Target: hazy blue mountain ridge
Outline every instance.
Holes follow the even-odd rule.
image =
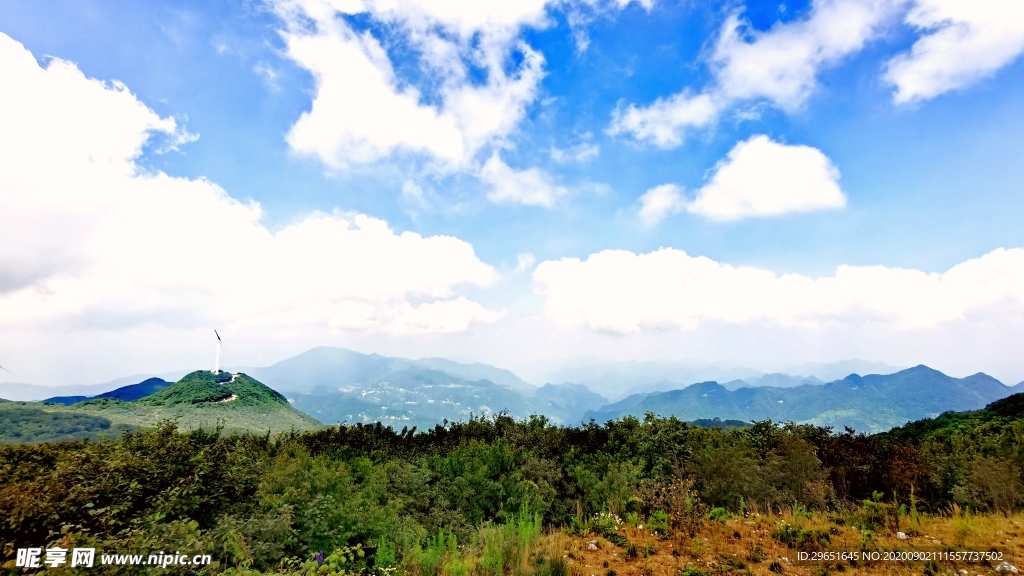
[[[667,383],[674,386],[709,380],[720,380],[724,381],[759,377],[762,371],[740,366],[693,363],[638,362],[597,362],[587,365],[567,367],[552,371],[546,376],[549,382],[582,384],[594,392],[615,401],[635,393],[655,391],[647,388]]]
[[[779,371],[786,374],[795,375],[808,375],[813,376],[825,382],[830,382],[842,379],[851,374],[892,374],[907,368],[906,366],[897,366],[881,362],[876,362],[859,359],[850,359],[827,363],[811,362],[792,367]]]
[[[587,414],[587,418],[603,421],[627,415],[640,417],[649,412],[664,416],[674,415],[683,420],[714,417],[747,421],[754,420],[795,421],[835,427],[849,426],[868,432],[882,431],[918,419],[932,417],[949,410],[961,411],[978,409],[989,403],[1012,394],[1013,390],[992,377],[980,373],[959,380],[923,365],[886,375],[851,376],[822,385],[804,385],[791,388],[760,387],[729,390],[715,382],[703,382],[677,390],[636,396]]]
[[[588,411],[599,409],[608,403],[607,398],[591,391],[586,386],[579,384],[552,384],[548,383],[537,389],[535,393],[536,397],[551,404],[556,411],[555,415],[568,425],[580,424]]]
[[[133,401],[150,395],[169,387],[172,383],[166,381],[160,378],[152,377],[138,383],[125,386],[93,396],[74,396],[54,397],[43,400],[44,403],[59,404],[68,405],[92,399],[101,398],[114,398],[126,401]]]

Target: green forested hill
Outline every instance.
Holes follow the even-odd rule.
[[[944,440],[954,436],[969,436],[976,439],[994,432],[1002,433],[1016,430],[1024,433],[1024,394],[1019,393],[991,403],[981,410],[965,412],[946,412],[935,418],[916,421],[891,430],[880,436],[920,444],[932,441]]]
[[[170,406],[182,404],[199,405],[212,402],[217,403],[232,402],[232,406],[252,406],[273,407],[288,406],[287,401],[282,395],[250,377],[244,374],[215,373],[204,371],[197,371],[187,375],[170,387],[140,399],[139,404],[149,406]]]
[[[244,374],[214,374],[208,371],[197,371],[187,375],[172,385],[152,395],[128,402],[113,398],[97,398],[68,406],[30,402],[0,402],[0,442],[21,443],[105,437],[114,438],[129,429],[154,427],[163,420],[175,420],[180,429],[213,429],[219,426],[226,432],[237,431],[259,432],[315,429],[323,425],[316,419],[292,407],[282,395]]]

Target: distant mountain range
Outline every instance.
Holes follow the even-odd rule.
[[[791,388],[806,385],[821,385],[827,382],[815,376],[804,376],[781,373],[770,373],[745,378],[726,381],[720,384],[728,390],[736,390],[742,388],[772,387],[779,388]],[[677,381],[662,380],[636,388],[631,395],[640,394],[649,394],[657,392],[663,392],[680,389],[686,386]]]
[[[849,375],[854,374],[864,375],[869,374],[891,374],[907,368],[907,366],[896,366],[884,363],[855,359],[826,363],[807,363],[785,369],[780,372],[789,375],[805,375],[812,376],[824,382],[830,382],[844,378]]]
[[[821,384],[843,378],[851,374],[891,374],[903,368],[882,363],[854,359],[830,363],[810,363],[792,367],[776,373],[766,373],[748,367],[724,364],[647,362],[597,362],[584,365],[560,368],[549,372],[546,377],[553,382],[569,382],[586,385],[589,389],[613,400],[623,399],[631,394],[674,390],[695,382],[715,381],[730,389],[765,386],[790,387],[806,384]]]
[[[602,364],[563,370],[564,377],[574,374],[581,379],[536,387],[507,370],[484,364],[465,364],[441,358],[409,359],[356,352],[340,348],[319,347],[267,367],[236,369],[282,394],[291,406],[326,424],[380,422],[397,427],[430,427],[438,423],[504,412],[518,419],[540,414],[557,423],[572,425],[593,419],[603,421],[629,415],[641,417],[647,412],[675,416],[688,421],[717,418],[736,421],[771,419],[878,431],[950,410],[973,410],[1016,392],[1024,392],[1024,382],[1011,388],[982,373],[958,380],[924,366],[883,374],[860,376],[847,369],[889,366],[861,361],[803,365],[790,370],[814,370],[814,374],[763,373],[743,367],[639,362]],[[88,392],[47,398],[50,403],[59,403],[88,412],[96,402],[117,400],[127,404],[138,404],[140,398],[154,398],[174,387],[157,377],[126,386],[88,387]],[[685,378],[701,374],[719,374],[698,384]],[[819,374],[845,373],[841,379],[824,380]]]
[[[708,364],[651,362],[596,362],[591,364],[561,368],[547,373],[548,382],[582,384],[594,392],[613,400],[621,399],[633,393],[658,390],[662,386],[666,384],[675,388],[692,383],[709,380],[727,381],[752,378],[756,378],[762,375],[761,371],[740,366],[728,366]]]
[[[470,417],[505,412],[517,418],[525,418],[532,414],[543,414],[560,423],[577,423],[585,411],[603,405],[607,400],[583,387],[568,385],[551,385],[538,389],[506,370],[483,364],[464,364],[438,358],[415,360],[360,353],[344,349],[320,347],[268,367],[245,369],[257,378],[283,393],[300,409],[326,423],[380,422],[400,428],[404,426],[425,428],[444,421],[466,420]]]
[[[789,421],[841,428],[847,426],[866,432],[879,432],[919,419],[933,417],[947,411],[974,410],[1014,393],[1017,387],[1008,387],[982,372],[959,380],[922,365],[891,374],[861,376],[854,374],[827,384],[807,384],[790,388],[768,387],[744,387],[731,390],[715,382],[704,382],[673,391],[637,394],[584,415],[601,422],[629,415],[641,417],[648,412],[663,416],[673,415],[685,420],[714,416],[724,419]]]
[[[276,389],[291,392],[310,392],[317,389],[332,389],[344,386],[355,386],[380,382],[390,375],[410,369],[424,371],[442,372],[465,381],[476,381],[483,380],[521,392],[530,392],[536,388],[507,370],[483,364],[464,364],[440,358],[431,358],[416,360],[361,353],[341,348],[327,347],[318,347],[267,367],[242,369]]]
[[[648,363],[605,363],[577,373],[584,381],[532,387],[509,371],[480,364],[468,365],[438,359],[412,360],[364,354],[336,348],[318,348],[269,367],[248,370],[292,399],[296,407],[327,423],[381,422],[397,426],[431,426],[444,420],[457,420],[504,411],[519,419],[540,413],[559,423],[576,424],[593,418],[601,422],[627,415],[642,416],[648,411],[689,421],[713,418],[742,421],[770,419],[879,431],[950,410],[972,410],[1009,395],[1015,391],[983,373],[958,380],[923,366],[881,375],[860,376],[848,373],[827,383],[816,375],[764,374],[744,368]],[[666,377],[649,381],[655,375],[684,378],[701,370],[729,375],[744,374],[746,378],[696,384]],[[863,361],[801,366],[824,374],[841,373],[856,367],[888,367]],[[619,388],[634,392],[612,404],[590,386],[596,382],[611,390],[615,376],[622,378]]]

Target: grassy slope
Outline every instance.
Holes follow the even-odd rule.
[[[115,438],[128,429],[153,426],[163,420],[177,420],[180,429],[211,428],[221,425],[225,432],[249,430],[255,432],[316,429],[322,426],[320,422],[292,407],[283,396],[244,374],[233,377],[229,374],[215,375],[207,371],[197,371],[186,376],[173,385],[152,395],[130,402],[109,398],[100,398],[68,406],[43,404],[32,402],[0,402],[0,442],[9,443],[39,442],[102,437]]]
[[[114,424],[110,419],[96,415],[71,412],[61,405],[44,405],[33,402],[20,402],[0,401],[0,443],[16,444],[46,442],[57,442],[69,440],[111,438],[119,437],[124,431],[131,430],[133,426],[122,424]]]

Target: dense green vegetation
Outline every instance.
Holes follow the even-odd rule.
[[[704,428],[652,415],[578,427],[553,426],[542,416],[519,422],[505,415],[439,425],[423,433],[374,425],[337,426],[314,431],[271,434],[222,434],[220,430],[179,432],[171,422],[106,443],[88,441],[0,447],[0,538],[7,551],[26,546],[95,546],[100,550],[134,551],[177,550],[213,553],[217,563],[206,572],[312,574],[326,571],[312,557],[322,550],[325,567],[383,571],[388,567],[419,574],[441,574],[441,557],[448,558],[444,573],[458,573],[454,561],[466,545],[493,564],[486,574],[527,573],[520,553],[545,524],[578,534],[594,533],[617,539],[608,518],[639,518],[664,532],[691,531],[710,518],[720,521],[749,509],[769,510],[841,510],[871,502],[871,510],[941,511],[953,505],[991,511],[1010,510],[1022,505],[1021,469],[1024,462],[1024,396],[1014,396],[973,414],[947,415],[876,437],[806,425],[778,425],[766,420],[745,428]],[[209,398],[206,381],[193,379],[163,399]],[[815,533],[789,526],[781,534],[797,545],[817,541]]]
[[[261,405],[287,405],[286,399],[280,394],[243,374],[234,375],[224,372],[216,374],[208,371],[196,371],[185,376],[172,386],[140,399],[138,404],[148,406],[172,406],[180,404],[196,405],[227,400],[233,396],[237,397],[235,401],[238,405],[256,406]]]

